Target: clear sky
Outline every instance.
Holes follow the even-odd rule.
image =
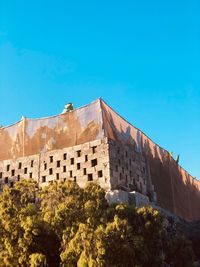
[[[73,102],[76,107],[84,105],[101,96],[111,106],[130,122],[139,128],[165,149],[173,151],[175,155],[180,154],[180,164],[194,176],[200,179],[200,9],[200,0],[170,0],[166,1],[154,0],[122,0],[104,0],[98,1],[78,0],[37,0],[33,1],[17,0],[0,0],[0,124],[5,126],[13,123],[20,119],[22,115],[33,118],[53,115],[61,112],[66,102]]]

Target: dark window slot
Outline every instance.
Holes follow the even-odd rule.
[[[98,176],[99,178],[103,177],[103,173],[101,169],[99,172],[98,170]]]
[[[48,169],[47,168],[47,163],[44,163],[44,170]]]
[[[81,164],[79,163],[77,163],[77,170],[80,170],[81,166]]]
[[[77,157],[81,157],[81,150],[78,150],[77,153]]]
[[[88,181],[92,181],[93,179],[93,174],[88,174]]]
[[[42,183],[46,182],[46,176],[42,176]]]
[[[93,146],[92,148],[92,152],[94,155],[97,151],[97,146]]]
[[[91,159],[91,166],[94,167],[97,165],[97,159],[93,159],[92,161]]]

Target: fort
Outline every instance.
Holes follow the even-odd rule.
[[[162,208],[188,221],[200,220],[200,182],[187,173],[173,158],[170,153],[156,144],[141,131],[129,123],[108,106],[101,98],[83,107],[56,116],[39,119],[29,119],[25,118],[13,125],[0,128],[0,185],[2,190],[4,185],[13,186],[13,183],[23,178],[34,178],[41,186],[55,180],[60,181],[67,179],[75,181],[83,188],[88,181],[95,181],[103,188],[112,195],[113,192],[137,192],[141,199],[149,199],[152,203],[156,203]]]

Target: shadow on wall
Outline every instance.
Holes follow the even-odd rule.
[[[104,110],[104,124],[107,137],[120,142],[123,144],[129,144],[135,149],[143,154],[147,160],[150,169],[151,179],[157,195],[157,201],[160,206],[189,221],[194,220],[200,220],[200,182],[196,180],[191,176],[182,168],[175,161],[166,150],[163,149],[151,141],[147,136],[127,122],[107,106]]]

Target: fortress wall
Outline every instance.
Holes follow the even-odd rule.
[[[109,146],[107,138],[85,143],[84,144],[58,150],[54,150],[35,155],[8,160],[0,161],[0,182],[1,188],[5,185],[12,186],[14,182],[23,178],[25,179],[32,178],[36,180],[41,186],[46,185],[50,182],[57,180],[61,181],[67,179],[75,181],[82,187],[86,185],[87,182],[92,180],[97,182],[102,187],[109,191],[110,187],[110,178],[109,157],[108,146]]]
[[[107,137],[117,141],[124,145],[127,144],[134,150],[142,154],[146,159],[149,166],[151,177],[151,181],[155,189],[158,204],[162,207],[187,220],[195,220],[200,219],[200,181],[196,180],[177,164],[167,151],[156,144],[142,132],[130,124],[121,117],[107,105],[103,101],[101,102],[103,113],[103,123],[105,134]]]
[[[77,145],[94,140],[103,138],[102,121],[102,114],[99,100],[98,100],[86,106],[67,113],[52,117],[40,119],[26,119],[8,127],[0,128],[0,160],[13,159],[37,154],[49,151]]]

